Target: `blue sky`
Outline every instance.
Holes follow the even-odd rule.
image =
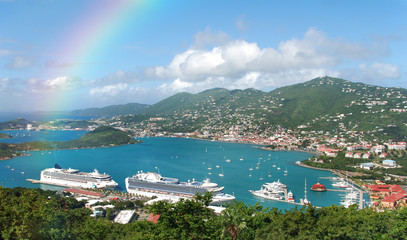
[[[196,93],[210,88],[219,87],[230,89],[254,88],[267,91],[283,86],[303,82],[325,75],[382,86],[407,88],[406,66],[407,46],[407,1],[239,1],[206,1],[114,0],[34,0],[0,0],[0,102],[0,112],[14,111],[69,110],[134,102],[152,104],[178,92]]]

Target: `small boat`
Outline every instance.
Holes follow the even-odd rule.
[[[222,170],[221,173],[217,174],[221,177],[224,177],[224,173],[223,168],[220,169]]]
[[[277,170],[281,170],[281,168],[279,167],[277,167]]]
[[[225,162],[231,162],[231,160],[230,159],[226,159]]]
[[[218,165],[216,165],[216,168],[220,168],[220,166]]]

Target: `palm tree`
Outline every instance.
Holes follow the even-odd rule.
[[[228,234],[233,238],[231,239],[236,240],[238,236],[240,231],[245,228],[246,228],[246,222],[244,217],[236,206],[237,205],[231,206],[230,206],[220,213],[220,221],[222,228],[222,232],[221,239],[223,239],[224,238],[226,234]]]

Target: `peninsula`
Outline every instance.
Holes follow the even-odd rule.
[[[111,127],[105,126],[101,126],[90,132],[78,139],[67,141],[41,141],[29,142],[17,144],[5,144],[4,148],[8,150],[3,153],[7,153],[7,156],[2,156],[3,152],[0,152],[0,159],[8,159],[13,156],[17,156],[16,152],[17,153],[23,151],[37,151],[46,150],[69,149],[91,148],[106,147],[110,147],[123,145],[130,144],[139,143],[140,141],[132,138],[125,132]]]

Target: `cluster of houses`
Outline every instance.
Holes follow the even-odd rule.
[[[384,209],[395,209],[402,206],[407,206],[407,195],[405,190],[399,185],[373,184],[375,185],[364,185],[365,188],[369,190],[374,207],[378,207]]]

